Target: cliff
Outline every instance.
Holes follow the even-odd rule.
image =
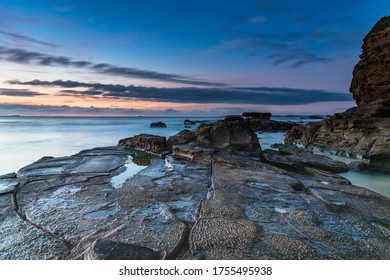
[[[334,115],[320,122],[312,123],[302,126],[296,126],[286,135],[285,142],[289,144],[299,144],[312,149],[318,148],[322,150],[327,150],[339,155],[368,160],[371,167],[386,170],[390,170],[390,122],[389,118],[390,110],[390,16],[380,19],[364,39],[360,59],[353,71],[353,77],[350,89],[357,104],[357,108],[352,108],[343,113]]]

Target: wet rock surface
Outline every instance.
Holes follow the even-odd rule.
[[[349,168],[344,162],[333,160],[328,157],[322,155],[318,155],[306,149],[300,148],[293,145],[282,145],[278,145],[278,152],[269,149],[264,151],[261,156],[264,161],[283,168],[298,171],[304,171],[305,167],[312,167],[321,170],[328,171],[334,173],[341,173],[349,171]]]
[[[57,158],[47,157],[21,169],[16,175],[5,177],[0,180],[17,180],[18,184],[8,192],[0,195],[0,204],[2,211],[0,218],[0,259],[390,259],[390,199],[368,190],[352,185],[345,179],[305,160],[297,162],[303,169],[288,168],[270,161],[266,162],[257,154],[243,154],[249,147],[258,151],[259,146],[252,145],[251,136],[243,124],[241,131],[246,137],[220,133],[220,128],[228,129],[235,128],[242,122],[238,119],[230,119],[218,124],[218,130],[209,125],[201,126],[189,142],[173,145],[172,155],[163,158],[152,158],[149,166],[124,180],[119,186],[112,179],[125,172],[130,152],[122,147],[106,147],[83,151],[73,156]],[[175,146],[187,145],[188,150],[196,155],[191,160],[174,157]],[[274,155],[296,157],[303,152],[292,147],[280,147]],[[248,145],[229,145],[232,138],[241,144],[244,139]],[[329,159],[326,165],[336,164]],[[207,160],[203,159],[200,154],[207,155]],[[188,135],[188,131],[179,135]]]

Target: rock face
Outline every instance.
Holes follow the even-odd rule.
[[[390,117],[390,17],[384,17],[376,23],[376,24],[363,40],[362,52],[359,63],[355,67],[353,73],[353,78],[351,84],[350,89],[357,104],[359,113],[367,116],[386,117]]]
[[[244,112],[242,115],[253,130],[258,131],[286,131],[291,129],[294,125],[293,123],[276,121],[270,119],[272,115],[271,113],[253,112]]]
[[[294,126],[285,139],[286,144],[300,144],[310,148],[317,148],[331,151],[338,155],[368,159],[371,167],[388,171],[390,167],[390,121],[389,117],[390,111],[390,18],[386,17],[381,19],[364,39],[363,48],[361,59],[353,71],[353,77],[350,89],[357,104],[358,108],[352,108],[343,113],[334,115],[320,122],[310,123],[305,126]]]

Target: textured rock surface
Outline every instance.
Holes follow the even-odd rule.
[[[367,159],[373,168],[390,169],[390,118],[368,118],[362,117],[355,113],[348,111],[341,114],[336,114],[331,117],[320,122],[310,123],[304,126],[300,125],[296,125],[287,134],[284,141],[287,144],[297,144],[302,145],[308,148],[317,148],[330,151],[337,155],[361,159]]]
[[[195,159],[191,162],[176,160],[170,156],[164,159],[154,158],[149,166],[123,181],[119,186],[114,183],[114,178],[124,172],[129,152],[116,146],[83,151],[73,156],[58,158],[46,157],[20,170],[16,178],[19,184],[9,193],[0,195],[0,204],[2,211],[0,218],[0,259],[390,259],[390,200],[369,190],[355,186],[339,176],[321,171],[302,161],[303,170],[284,169],[260,161],[260,157],[249,157],[223,149],[213,150],[207,162]],[[279,156],[294,152],[280,148]]]
[[[125,148],[129,150],[142,151],[140,152],[146,151],[150,152],[148,153],[160,154],[164,153],[167,149],[166,137],[148,134],[141,134],[133,137],[122,139],[118,142],[118,146]]]
[[[233,116],[226,118],[213,124],[202,124],[193,132],[186,130],[181,131],[176,135],[170,138],[168,142],[172,145],[172,152],[174,157],[177,158],[186,159],[191,161],[196,160],[202,160],[207,162],[211,162],[211,156],[215,151],[222,150],[232,151],[243,154],[257,156],[261,150],[261,148],[256,135],[253,131],[241,117]]]
[[[348,166],[343,162],[333,160],[328,157],[320,155],[314,154],[310,151],[290,145],[279,145],[279,152],[272,150],[264,150],[261,156],[264,161],[283,168],[290,170],[300,171],[304,171],[305,167],[312,167],[321,170],[328,171],[334,173],[340,173],[349,171]]]
[[[151,123],[150,126],[152,128],[165,128],[167,127],[165,123],[161,122],[153,122],[155,123]]]
[[[283,131],[290,130],[294,125],[293,123],[276,121],[270,119],[272,115],[271,113],[251,112],[244,112],[242,116],[246,119],[245,120],[253,130],[258,131]]]
[[[355,66],[350,89],[357,104],[358,108],[352,108],[341,114],[336,114],[320,122],[310,123],[305,126],[294,126],[285,139],[285,143],[292,144],[300,144],[310,148],[317,148],[331,151],[336,154],[356,158],[363,158],[369,160],[370,167],[378,169],[390,170],[390,91],[390,17],[385,17],[379,21],[365,38],[360,62]]]
[[[376,24],[363,40],[362,52],[359,63],[355,67],[353,73],[353,77],[350,88],[354,98],[358,106],[359,113],[369,116],[390,117],[390,17],[384,17],[376,23]]]

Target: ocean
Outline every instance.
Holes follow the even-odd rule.
[[[45,156],[67,156],[77,153],[82,150],[98,147],[109,146],[115,146],[120,139],[133,136],[142,133],[149,133],[168,137],[175,134],[185,128],[184,123],[185,117],[66,117],[25,117],[0,117],[0,175],[12,172],[16,172],[21,168]],[[355,185],[365,187],[390,197],[390,175],[378,172],[361,172],[351,171],[340,175],[347,178]],[[262,149],[267,149],[274,143],[279,143],[284,139],[285,132],[257,132]],[[313,119],[302,119],[298,116],[276,117],[271,119],[282,121],[292,121],[298,123],[303,123],[319,120]],[[206,120],[213,122],[224,117],[191,117],[190,120],[197,121]],[[150,122],[162,121],[167,124],[167,128],[150,128]],[[139,170],[139,168],[130,164],[129,169]],[[336,157],[336,159],[348,162],[347,158]]]

